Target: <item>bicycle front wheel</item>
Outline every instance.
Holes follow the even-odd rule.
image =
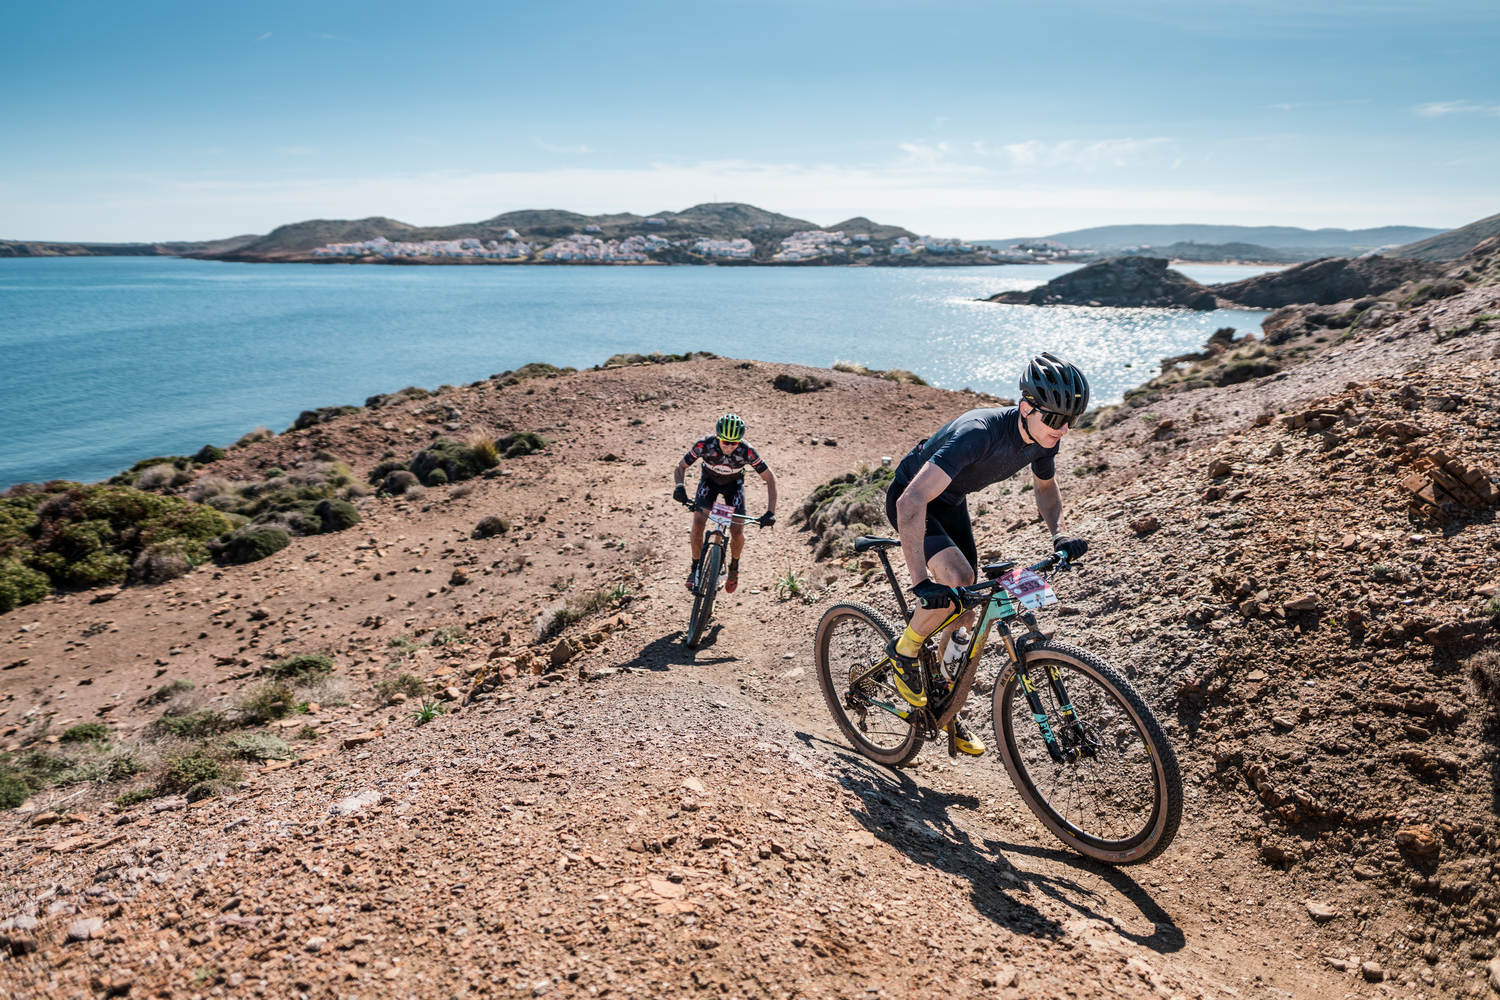
[[[994,691],[993,718],[1005,765],[1017,790],[1032,812],[1066,845],[1093,859],[1116,865],[1138,864],[1157,856],[1172,843],[1181,821],[1183,794],[1178,760],[1157,719],[1132,685],[1105,662],[1082,649],[1061,643],[1045,642],[1031,646],[1025,660],[1050,727],[1063,751],[1075,759],[1060,762],[1049,753],[1014,666],[1008,667]],[[1048,673],[1055,669],[1071,704],[1075,721],[1065,721]]]
[[[887,644],[897,635],[896,627],[879,611],[860,603],[840,603],[827,611],[816,628],[814,654],[815,670],[828,707],[842,733],[865,758],[890,767],[904,766],[916,757],[921,747],[917,729],[905,716],[912,710],[895,689],[891,667],[884,663]]]
[[[719,572],[722,558],[722,550],[719,545],[710,543],[705,549],[700,562],[698,586],[695,592],[694,602],[686,638],[686,644],[690,649],[697,646],[710,619],[717,592]]]

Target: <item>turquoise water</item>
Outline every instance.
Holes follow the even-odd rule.
[[[0,423],[7,431],[0,453],[0,485],[57,478],[97,481],[149,455],[191,453],[206,443],[226,445],[259,424],[281,431],[305,408],[352,403],[405,386],[470,382],[534,360],[586,368],[617,352],[708,350],[726,356],[826,366],[838,359],[913,370],[937,385],[1013,395],[1020,363],[1033,353],[1048,349],[1083,366],[1103,403],[1156,372],[1155,359],[1196,348],[1220,325],[1255,330],[1265,313],[1022,307],[972,301],[999,291],[1031,288],[1073,268],[1064,265],[937,269],[660,267],[405,267],[231,264],[162,258],[0,259]],[[1236,280],[1264,268],[1182,267],[1203,282]]]

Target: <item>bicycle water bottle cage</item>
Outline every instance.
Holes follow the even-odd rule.
[[[1016,564],[1012,561],[1006,561],[1002,562],[994,563],[984,565],[982,571],[985,578],[993,580],[1000,577],[1011,570]]]
[[[853,549],[855,553],[862,553],[874,549],[891,547],[900,545],[900,541],[896,539],[873,536],[860,536],[853,542]]]

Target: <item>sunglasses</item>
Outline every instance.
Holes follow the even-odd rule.
[[[1061,429],[1069,425],[1072,418],[1066,414],[1036,408],[1034,411],[1046,426],[1053,429]]]

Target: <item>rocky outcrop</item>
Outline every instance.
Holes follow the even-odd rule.
[[[1398,288],[1406,282],[1435,277],[1443,271],[1440,267],[1424,261],[1395,259],[1377,256],[1356,258],[1325,258],[1236,282],[1210,286],[1219,299],[1244,307],[1273,309],[1295,304],[1328,305],[1350,299],[1380,295]]]
[[[1186,308],[1196,310],[1210,310],[1216,307],[1214,293],[1201,284],[1170,268],[1166,258],[1129,256],[1108,258],[1057,278],[1031,291],[999,293],[986,301],[1011,304]]]

